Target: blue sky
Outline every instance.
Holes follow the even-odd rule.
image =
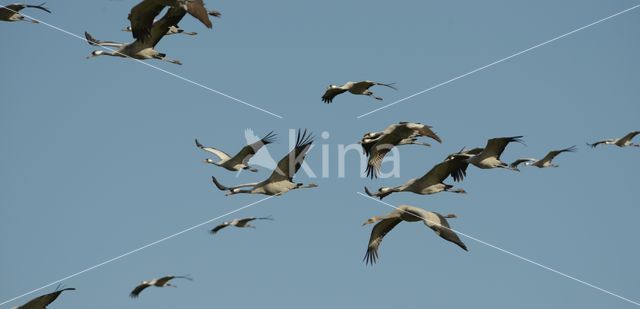
[[[194,137],[233,153],[244,144],[244,130],[251,127],[259,136],[275,130],[281,141],[268,147],[277,159],[289,151],[287,130],[307,127],[317,135],[328,131],[329,139],[319,138],[308,156],[309,166],[319,172],[323,161],[322,145],[327,148],[330,178],[295,177],[299,182],[316,182],[320,188],[302,190],[267,200],[226,218],[272,215],[276,220],[257,222],[258,229],[228,229],[213,237],[208,233],[220,220],[64,281],[64,285],[78,289],[59,298],[51,308],[174,308],[215,306],[324,308],[328,307],[421,308],[425,306],[514,308],[632,308],[632,304],[463,237],[468,253],[440,239],[421,224],[401,224],[383,240],[379,264],[368,268],[362,261],[371,228],[359,226],[368,217],[391,212],[391,208],[356,194],[366,185],[373,189],[420,176],[448,154],[464,147],[482,146],[489,137],[523,135],[527,145],[509,145],[502,158],[541,157],[549,150],[578,145],[579,151],[557,157],[558,169],[525,169],[520,173],[470,168],[468,178],[459,185],[470,193],[424,196],[402,193],[384,199],[393,205],[408,204],[460,216],[450,222],[455,229],[635,301],[640,301],[637,237],[638,149],[586,148],[585,142],[620,136],[639,128],[638,75],[640,8],[358,120],[359,115],[639,4],[635,1],[399,1],[275,1],[263,2],[208,1],[208,7],[223,12],[211,31],[188,17],[180,25],[200,35],[165,37],[157,49],[184,62],[183,66],[150,61],[156,66],[283,116],[280,120],[131,60],[104,58],[84,59],[94,49],[85,42],[42,24],[1,23],[3,37],[0,116],[0,248],[1,302],[259,200],[264,196],[226,196],[210,184],[212,174],[228,185],[265,179],[269,172],[235,174],[200,162],[208,156],[193,145]],[[400,120],[431,124],[444,142],[430,148],[406,146],[400,149],[401,178],[369,180],[359,176],[359,158],[355,151],[348,153],[346,178],[337,178],[338,145],[357,142],[364,132],[377,131]],[[36,10],[24,12],[79,36],[86,30],[102,40],[131,41],[130,34],[121,31],[133,1],[48,1],[51,15]],[[397,83],[399,91],[373,88],[384,102],[343,94],[328,106],[319,100],[327,84],[367,79]],[[191,274],[196,281],[175,282],[180,288],[147,290],[135,301],[127,295],[139,281],[168,274]],[[14,307],[39,294],[54,290],[53,286],[1,307]]]

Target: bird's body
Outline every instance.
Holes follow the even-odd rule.
[[[294,183],[293,178],[295,174],[301,166],[306,155],[313,142],[313,137],[307,134],[306,129],[302,135],[299,131],[294,149],[289,154],[279,161],[277,166],[269,178],[261,182],[251,183],[229,187],[222,185],[214,176],[212,179],[215,186],[222,191],[228,191],[227,195],[231,195],[241,193],[252,194],[281,195],[291,190],[305,188],[312,188],[318,186],[314,184],[305,185],[301,183]],[[240,189],[244,187],[250,187],[250,189]]]
[[[446,178],[455,173],[459,173],[459,170],[464,159],[463,157],[457,156],[458,157],[448,158],[444,161],[434,166],[432,169],[419,179],[411,179],[404,184],[396,187],[383,187],[379,189],[377,193],[373,194],[365,187],[365,192],[370,196],[374,196],[381,199],[395,192],[410,192],[422,195],[428,195],[442,192],[465,193],[467,192],[461,188],[453,189],[452,185],[442,183]]]
[[[258,141],[255,142],[244,147],[233,157],[222,151],[212,147],[206,147],[199,143],[197,139],[195,141],[197,147],[215,155],[220,159],[217,162],[210,159],[207,159],[203,162],[219,166],[231,171],[249,170],[253,172],[257,172],[257,170],[249,165],[249,161],[263,146],[275,142],[275,134],[271,132]]]
[[[576,152],[576,145],[571,147],[559,150],[552,150],[542,159],[527,158],[519,159],[515,161],[510,164],[510,168],[517,170],[519,165],[523,163],[529,166],[534,166],[540,168],[558,167],[558,165],[552,163],[552,161],[555,157],[564,152]]]
[[[54,292],[36,297],[23,305],[12,308],[15,309],[46,309],[48,305],[55,301],[59,297],[62,292],[67,291],[75,290],[75,288],[65,288],[63,289],[57,289]]]
[[[153,28],[155,24],[154,20],[162,11],[166,7],[173,9],[178,9],[187,12],[200,21],[208,28],[212,28],[212,23],[208,16],[220,17],[220,13],[216,11],[209,11],[205,8],[203,0],[143,0],[132,8],[128,17],[131,23],[131,30],[134,38],[138,40],[145,41],[153,35]]]
[[[21,4],[11,4],[0,6],[0,21],[14,22],[19,21],[26,21],[34,23],[38,23],[39,22],[33,19],[27,18],[18,12],[26,8],[34,8],[50,13],[52,12],[44,6],[44,3],[39,5]]]
[[[142,281],[139,285],[134,288],[130,294],[130,297],[137,298],[142,291],[151,286],[160,287],[177,287],[169,283],[172,279],[179,278],[183,279],[192,280],[189,276],[164,276],[164,277],[151,280],[147,281]]]
[[[371,87],[375,85],[385,86],[397,90],[393,85],[393,83],[389,84],[375,82],[367,80],[366,81],[354,82],[350,81],[341,86],[334,85],[332,84],[328,86],[323,96],[322,97],[322,101],[328,104],[333,101],[334,97],[347,91],[353,94],[358,95],[365,95],[373,98],[377,100],[382,100],[382,98],[374,95],[369,89]]]
[[[174,26],[170,26],[169,29],[166,34],[167,35],[183,34],[186,35],[193,36],[197,35],[197,32],[188,32],[180,28],[180,27],[176,25]],[[130,26],[128,26],[124,28],[121,30],[127,32],[132,32],[132,27]]]
[[[594,148],[601,144],[608,145],[614,145],[620,147],[640,147],[640,143],[634,143],[633,144],[632,139],[639,134],[640,134],[640,131],[633,131],[620,138],[609,139],[605,140],[598,141],[591,144],[587,143],[590,147]]]
[[[384,237],[397,225],[403,221],[410,222],[415,222],[422,221],[428,227],[434,231],[440,237],[457,245],[466,251],[468,250],[465,244],[461,241],[457,235],[450,227],[446,218],[457,218],[452,214],[445,216],[435,212],[431,212],[418,207],[406,205],[401,205],[392,212],[385,216],[380,217],[375,216],[367,220],[363,225],[377,223],[372,230],[366,254],[364,259],[367,264],[374,264],[378,258],[378,249]]]
[[[489,139],[483,150],[479,154],[462,153],[452,155],[454,156],[462,156],[467,158],[467,162],[479,168],[483,169],[504,168],[514,170],[508,165],[500,160],[500,156],[508,144],[512,142],[525,143],[521,140],[522,136],[514,136],[512,137],[502,137]]]
[[[270,217],[247,217],[249,218],[236,219],[222,223],[211,230],[211,234],[215,234],[220,230],[229,226],[232,226],[240,228],[255,228],[255,226],[251,225],[249,222],[256,220],[274,220]]]
[[[166,54],[156,51],[155,47],[160,40],[164,37],[172,26],[176,26],[185,15],[186,11],[180,8],[170,8],[167,12],[161,19],[155,22],[151,28],[150,36],[146,40],[136,39],[134,42],[127,44],[109,41],[101,41],[96,39],[85,31],[85,37],[88,43],[93,46],[110,47],[116,49],[111,51],[99,50],[93,51],[88,58],[95,57],[103,55],[135,59],[140,60],[156,59],[180,65],[181,61],[167,59]]]
[[[431,126],[425,125],[420,123],[408,122],[402,122],[390,125],[382,131],[365,133],[360,143],[363,149],[364,154],[368,156],[366,172],[368,176],[372,178],[377,177],[385,155],[395,146],[413,144],[431,146],[426,143],[417,142],[417,138],[422,136],[429,137],[440,143],[442,142],[439,136],[431,130]]]

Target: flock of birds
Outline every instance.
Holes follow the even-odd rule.
[[[106,55],[140,60],[155,59],[181,65],[179,60],[167,59],[166,54],[156,51],[155,47],[164,36],[178,34],[197,36],[197,32],[186,32],[177,25],[188,13],[209,28],[213,26],[209,16],[220,17],[220,12],[206,9],[202,0],[144,0],[132,8],[128,17],[130,25],[121,30],[132,33],[134,41],[128,44],[109,41],[100,41],[85,31],[86,40],[90,45],[104,47],[108,50],[94,50],[88,58]],[[543,159],[522,158],[509,163],[503,162],[500,157],[510,143],[524,143],[521,136],[490,138],[483,148],[464,149],[449,155],[420,178],[415,178],[393,187],[381,187],[374,194],[366,186],[364,190],[367,195],[381,199],[393,193],[404,192],[427,195],[445,192],[464,194],[465,190],[443,182],[450,177],[457,183],[465,179],[469,164],[481,169],[494,169],[498,168],[519,171],[521,165],[541,168],[558,167],[553,161],[559,154],[577,151],[576,146],[550,151]],[[293,178],[300,168],[314,140],[313,135],[305,130],[298,130],[295,147],[279,161],[269,177],[265,181],[228,186],[222,184],[212,176],[214,186],[228,195],[243,194],[261,194],[273,196],[280,196],[292,190],[318,187],[314,184],[295,183]],[[467,251],[467,247],[450,226],[447,219],[457,218],[455,214],[444,215],[413,206],[401,205],[387,215],[370,217],[363,225],[374,224],[367,247],[364,259],[365,264],[375,264],[378,259],[378,249],[385,235],[401,222],[422,222],[439,236]],[[365,133],[360,142],[367,159],[366,176],[373,179],[378,177],[384,157],[395,147],[405,145],[431,145],[418,139],[423,136],[442,144],[442,139],[427,125],[410,121],[389,125],[383,131]],[[196,138],[195,143],[198,148],[216,156],[217,160],[206,158],[204,162],[232,171],[258,171],[250,163],[251,158],[265,146],[276,141],[276,134],[270,132],[261,139],[242,148],[233,156],[219,149],[201,144]],[[341,86],[329,85],[321,99],[326,103],[331,103],[337,95],[347,92],[357,95],[365,95],[377,100],[383,100],[368,89],[374,86],[383,86],[396,90],[393,84],[366,81],[354,82],[350,81]],[[39,23],[20,14],[21,9],[32,8],[51,13],[44,5],[12,4],[0,7],[0,20],[11,22],[20,21]],[[176,287],[169,282],[174,279],[193,280],[189,275],[183,276],[167,276],[142,282],[131,291],[130,296],[135,299],[147,287]],[[26,309],[45,308],[59,297],[62,292],[76,289],[57,287],[54,292],[39,296],[16,308]],[[631,142],[640,132],[634,131],[620,138],[601,140],[588,145],[594,148],[600,145],[614,145],[620,147],[640,147],[640,144]],[[213,228],[210,233],[215,234],[226,227],[255,228],[250,222],[257,220],[274,220],[270,217],[248,217],[225,222]],[[159,20],[155,18],[167,7],[167,11]]]

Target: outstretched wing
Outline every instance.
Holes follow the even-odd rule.
[[[151,34],[151,30],[155,17],[160,14],[165,7],[165,5],[159,1],[148,0],[144,0],[132,8],[128,17],[128,18],[131,23],[131,29],[133,37],[138,40],[145,41]]]
[[[333,101],[334,97],[347,91],[348,90],[340,88],[334,87],[329,87],[327,89],[322,97],[322,101],[328,104],[332,102]]]
[[[67,288],[39,296],[31,300],[25,304],[16,308],[18,309],[46,309],[46,307],[57,299],[63,291],[70,290],[75,290],[75,288]]]
[[[432,212],[427,212],[423,215],[424,223],[431,229],[439,236],[444,239],[457,245],[466,251],[468,251],[466,245],[462,242],[458,236],[450,227],[445,217],[438,213]]]
[[[250,159],[265,145],[275,142],[275,138],[276,134],[272,131],[260,140],[257,141],[242,148],[239,153],[229,160],[236,164],[241,164],[239,163],[247,164]]]
[[[550,162],[558,155],[564,152],[574,152],[577,150],[575,144],[574,146],[567,148],[559,150],[553,150],[548,153],[541,161],[546,162]]]
[[[25,8],[34,8],[42,10],[49,13],[52,13],[48,8],[44,7],[45,3],[43,3],[39,5],[19,4],[10,4],[2,6],[0,6],[0,11],[4,9],[8,9],[9,10],[11,14],[17,13],[18,12]]]
[[[181,8],[171,7],[163,17],[159,20],[153,23],[150,30],[150,35],[148,38],[152,47],[156,45],[168,32],[171,26],[177,26],[178,24],[186,14],[185,10]],[[148,39],[146,38],[144,39],[138,39],[141,41]]]
[[[426,186],[429,186],[435,184],[441,183],[451,174],[453,170],[457,168],[456,161],[452,160],[446,160],[437,164],[429,171],[423,176],[417,180],[418,183],[422,183]]]
[[[452,166],[451,171],[451,175],[455,182],[459,182],[463,180],[466,175],[466,171],[469,164],[466,160],[469,156],[476,155],[480,154],[485,148],[474,148],[466,151],[464,149],[457,153],[449,155],[446,160],[453,161],[450,163]]]
[[[388,154],[395,145],[391,144],[387,144],[381,143],[376,142],[370,149],[369,154],[369,158],[367,162],[367,166],[365,171],[367,176],[373,179],[379,174],[384,157]]]
[[[494,157],[500,160],[500,156],[508,144],[512,142],[516,142],[524,144],[523,140],[521,138],[524,136],[515,136],[511,137],[505,137],[495,138],[489,139],[485,148],[484,147],[483,155],[486,157]]]
[[[203,150],[213,154],[217,156],[219,159],[223,160],[227,160],[231,158],[228,154],[223,151],[220,150],[212,147],[205,146],[199,143],[199,142],[196,138],[195,142],[197,147]]]
[[[116,42],[110,41],[102,41],[95,39],[92,35],[85,31],[85,38],[89,45],[96,46],[115,47],[119,48],[123,46],[125,44]]]
[[[229,226],[229,222],[225,222],[215,227],[210,231],[212,233],[210,234],[215,234],[220,230],[228,226]]]
[[[509,166],[509,167],[515,170],[517,170],[519,165],[523,163],[537,161],[536,159],[532,158],[523,158],[513,161]]]
[[[439,143],[443,143],[441,139],[435,132],[431,130],[431,126],[420,123],[404,122],[400,122],[399,124],[393,127],[394,133],[404,138],[410,138],[414,137],[423,136],[431,138],[435,140]]]
[[[620,142],[625,143],[632,140],[633,138],[639,134],[640,134],[640,131],[632,131],[620,139]]]
[[[314,140],[310,133],[308,136],[306,129],[302,134],[299,129],[297,136],[296,144],[293,150],[286,156],[279,161],[277,166],[271,175],[268,181],[271,182],[286,180],[292,181],[293,177],[300,167],[305,158],[305,156]]]
[[[400,218],[387,218],[389,219],[384,219],[377,223],[372,230],[366,253],[364,259],[365,263],[372,265],[377,262],[378,258],[378,249],[384,237],[397,225],[402,221]]]
[[[132,298],[137,298],[142,291],[150,286],[149,284],[141,284],[137,286],[131,291],[129,296]]]

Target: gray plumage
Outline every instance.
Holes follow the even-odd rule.
[[[0,21],[14,22],[19,21],[26,21],[34,23],[38,23],[38,21],[26,17],[19,13],[22,10],[26,8],[33,8],[41,10],[50,13],[52,12],[48,8],[44,7],[45,3],[38,5],[22,4],[14,3],[16,4],[11,4],[0,6]]]
[[[377,100],[383,100],[382,98],[374,95],[369,89],[371,87],[377,85],[388,87],[392,89],[397,90],[394,86],[394,83],[387,84],[365,80],[367,81],[354,82],[350,81],[341,86],[339,86],[332,84],[328,86],[325,92],[322,97],[322,101],[328,104],[332,102],[334,98],[338,95],[348,91],[349,92],[356,95],[365,95],[373,98]]]
[[[376,223],[372,230],[364,259],[366,264],[373,264],[377,262],[378,258],[378,249],[384,237],[397,225],[402,221],[411,222],[421,221],[439,236],[444,239],[457,245],[464,250],[468,251],[467,247],[450,227],[446,218],[456,218],[456,215],[452,214],[444,216],[438,213],[428,211],[414,206],[402,205],[387,215],[381,217],[375,216],[364,222],[363,225]]]

